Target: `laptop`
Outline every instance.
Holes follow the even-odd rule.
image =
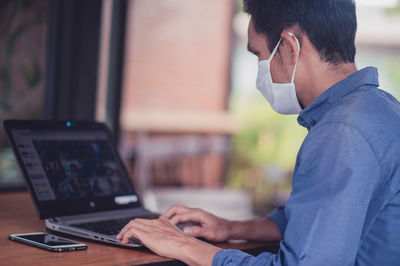
[[[45,220],[46,229],[51,232],[56,232],[104,243],[122,246],[121,241],[117,240],[116,235],[131,219],[138,218],[156,219],[159,215],[144,209],[125,167],[116,149],[112,143],[111,133],[105,124],[92,121],[54,121],[32,120],[6,120],[3,124],[28,187],[39,218]],[[135,238],[123,247],[135,247],[142,246],[141,242]]]

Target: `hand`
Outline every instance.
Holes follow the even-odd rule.
[[[122,244],[127,244],[130,238],[134,237],[138,239],[147,247],[159,255],[180,260],[188,264],[207,265],[211,265],[213,257],[220,249],[186,235],[181,231],[167,219],[161,218],[156,220],[140,219],[139,218],[133,220],[126,225],[117,236],[117,239],[122,240]]]
[[[170,219],[171,223],[176,224],[183,222],[192,222],[200,225],[188,226],[183,229],[185,233],[191,235],[195,237],[201,237],[206,239],[210,241],[219,242],[227,241],[230,235],[231,227],[230,222],[224,219],[217,217],[210,213],[200,209],[194,208],[189,208],[185,206],[177,205],[167,210],[161,217],[165,219]]]
[[[178,248],[184,244],[184,242],[188,240],[188,237],[167,220],[163,219],[150,220],[137,218],[138,219],[131,220],[120,232],[117,236],[117,239],[122,240],[122,244],[127,244],[130,238],[134,237],[141,240],[142,243],[156,253],[168,257],[174,257],[169,250],[171,246],[165,242],[174,242],[178,247]]]

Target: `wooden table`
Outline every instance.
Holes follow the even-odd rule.
[[[133,249],[126,249],[78,240],[79,241],[88,245],[88,249],[84,251],[64,252],[57,253],[51,252],[8,240],[9,233],[24,233],[41,231],[45,231],[45,226],[43,221],[39,220],[35,212],[33,204],[27,192],[19,192],[13,193],[0,194],[0,265],[144,265],[148,264],[157,265],[181,265],[181,262],[156,255],[145,248]],[[278,248],[277,243],[240,242],[242,243],[221,243],[216,245],[222,248],[240,249],[254,255],[264,251],[276,252]]]

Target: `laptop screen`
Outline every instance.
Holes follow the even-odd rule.
[[[19,159],[20,166],[24,171],[25,177],[36,202],[37,208],[40,213],[49,213],[49,210],[62,206],[66,211],[56,216],[64,214],[68,215],[89,212],[118,209],[127,206],[135,206],[139,204],[139,199],[135,192],[127,172],[110,140],[109,134],[105,126],[96,122],[65,123],[65,128],[59,127],[64,122],[53,122],[59,126],[52,127],[52,122],[46,123],[42,122],[43,126],[11,127],[9,131],[12,139],[14,151]],[[73,207],[68,204],[78,205]],[[88,126],[93,123],[92,127]]]
[[[74,199],[89,197],[93,197],[131,194],[133,191],[122,174],[119,163],[107,139],[107,135],[103,132],[99,131],[69,131],[55,131],[51,132],[27,130],[13,130],[12,133],[16,141],[17,148],[21,156],[29,175],[28,177],[39,200]]]

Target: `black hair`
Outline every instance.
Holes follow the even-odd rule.
[[[268,47],[271,51],[280,39],[280,35],[285,28],[298,25],[301,31],[306,34],[308,38],[318,51],[322,60],[335,64],[345,63],[349,62],[353,64],[356,50],[355,45],[355,37],[357,24],[354,0],[243,0],[245,11],[251,15],[256,31],[266,35],[268,42]]]

